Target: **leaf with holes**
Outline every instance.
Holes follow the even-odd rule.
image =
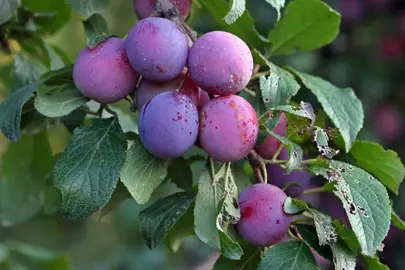
[[[104,18],[99,14],[93,14],[91,17],[84,21],[83,20],[83,25],[85,30],[87,47],[91,49],[95,48],[97,45],[109,37],[109,32],[107,24]]]
[[[198,184],[198,191],[194,210],[195,228],[195,232],[199,239],[213,248],[220,250],[223,255],[230,259],[239,259],[243,255],[243,251],[238,243],[234,242],[227,234],[227,225],[237,222],[238,218],[241,215],[233,204],[233,194],[235,194],[236,186],[233,181],[233,177],[230,177],[230,171],[226,169],[227,165],[223,165],[217,174],[214,172],[214,179],[212,179],[210,170],[206,167],[201,174]]]
[[[170,230],[185,213],[190,205],[195,199],[195,193],[180,192],[161,199],[157,201],[149,207],[141,211],[139,216],[140,224],[140,230],[150,249],[153,249],[162,242]]]
[[[273,111],[281,111],[311,120],[311,124],[312,126],[315,121],[315,115],[311,103],[301,102],[299,107],[288,105],[278,106],[270,109]]]
[[[269,32],[269,39],[272,43],[271,54],[289,54],[297,50],[305,51],[317,49],[332,42],[335,39],[339,32],[340,20],[340,15],[321,0],[296,0],[289,3],[286,7],[284,12],[285,14],[277,23],[274,29]]]
[[[326,178],[331,182],[336,182],[334,194],[342,201],[345,210],[350,222],[351,226],[359,241],[362,253],[368,256],[373,256],[388,232],[390,224],[391,209],[388,194],[384,186],[372,176],[361,169],[343,162],[330,160],[329,163],[331,168],[326,171]]]
[[[364,141],[356,141],[352,147],[350,153],[356,161],[356,164],[375,176],[379,180],[387,187],[396,194],[398,194],[400,184],[405,176],[405,168],[397,153],[391,150],[386,150],[380,145],[376,143]]]
[[[149,152],[143,145],[138,136],[136,136],[130,148],[128,149],[125,163],[121,173],[121,180],[138,204],[145,204],[150,198],[153,192],[163,181],[167,175],[168,161],[159,158],[149,153]]]
[[[262,260],[259,265],[258,270],[299,270],[303,269],[308,270],[318,270],[317,265],[315,259],[308,246],[304,242],[298,241],[289,241],[276,244],[267,250]]]
[[[75,130],[71,139],[71,144],[57,161],[54,168],[54,185],[62,191],[62,213],[69,219],[81,219],[89,216],[107,204],[111,198],[114,190],[119,179],[119,174],[124,164],[127,147],[127,141],[116,118],[111,118],[107,119],[97,119],[80,127]]]
[[[321,155],[329,159],[333,158],[333,157],[339,153],[339,150],[336,150],[330,147],[328,141],[329,143],[329,137],[325,130],[321,128],[317,127],[315,127],[314,138],[314,140],[317,145],[318,150]]]
[[[356,137],[363,125],[364,113],[361,101],[356,96],[352,88],[339,88],[324,80],[318,77],[303,73],[290,69],[296,76],[300,78],[306,87],[311,90],[321,104],[325,112],[339,130],[345,142],[345,149],[348,153],[356,139]]]
[[[72,74],[73,66],[69,66],[55,71],[50,72],[44,75],[47,80],[36,89],[37,94],[35,100],[35,108],[42,114],[49,117],[59,117],[68,115],[76,109],[85,104],[89,100],[81,94],[76,87],[73,81]]]

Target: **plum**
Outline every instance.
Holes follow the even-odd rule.
[[[253,57],[246,43],[236,36],[227,32],[217,31],[213,31],[201,36],[194,44],[190,50],[188,61],[188,66],[190,74],[194,82],[202,89],[210,93],[223,96],[236,93],[243,89],[248,83],[252,75],[253,69]]]
[[[375,112],[374,120],[373,122],[374,128],[381,139],[388,142],[392,142],[400,137],[403,131],[404,122],[403,117],[401,113],[397,108],[390,104],[384,104],[379,107]]]
[[[163,158],[176,158],[181,156],[194,145],[197,138],[199,125],[197,108],[192,101],[187,95],[174,91],[169,91],[158,94],[146,103],[142,108],[139,117],[138,125],[140,138],[143,144],[147,150],[156,156]]]
[[[199,141],[203,149],[215,160],[219,162],[230,162],[239,160],[246,156],[253,148],[256,142],[258,133],[258,121],[256,113],[252,106],[242,97],[234,95],[219,97],[208,102],[200,112],[200,122]]]
[[[268,135],[262,144],[256,147],[255,149],[257,153],[261,156],[266,159],[271,159],[281,144],[281,143],[278,139],[271,135]],[[286,114],[282,113],[280,117],[276,126],[273,131],[277,134],[281,136],[285,137],[287,128],[287,124],[288,120]]]
[[[311,180],[311,175],[309,172],[296,170],[290,173],[291,174],[286,174],[286,170],[275,164],[269,164],[266,166],[267,170],[267,183],[275,185],[281,188],[288,186],[285,190],[286,194],[291,197],[296,197],[300,195],[303,191],[309,187]],[[279,158],[282,160],[287,160],[289,156],[287,150],[284,148],[281,152]]]
[[[159,83],[144,79],[141,82],[136,92],[136,102],[139,109],[152,98],[158,94],[163,92],[176,90],[179,86],[184,78],[184,75],[180,75],[179,77],[169,82],[165,83]],[[200,96],[200,89],[192,80],[190,76],[187,76],[179,92],[188,95],[196,106],[200,105],[199,104]]]
[[[283,209],[287,196],[282,190],[275,186],[267,184],[256,184],[242,191],[239,197],[239,204],[241,213],[241,217],[236,226],[239,233],[243,238],[253,245],[261,247],[267,247],[275,244],[281,241],[285,236],[292,221],[292,216],[285,213]]]
[[[97,47],[91,49],[87,47],[83,49],[77,58],[73,70],[73,79],[76,86],[83,95],[100,103],[104,104],[113,103],[124,98],[135,89],[137,82],[138,75],[129,63],[124,47],[124,41],[115,37],[111,37],[101,42]]]
[[[134,0],[133,5],[135,13],[139,19],[143,19],[149,16],[153,11],[156,1],[157,0]],[[187,17],[190,11],[191,7],[191,0],[170,0],[174,6],[178,9],[181,15],[185,18]]]
[[[175,23],[167,19],[161,18],[147,18],[140,21],[131,29],[125,42],[125,47],[129,61],[132,66],[140,75],[149,80],[160,82],[166,82],[174,79],[179,76],[186,64],[188,55],[188,42],[185,35]]]

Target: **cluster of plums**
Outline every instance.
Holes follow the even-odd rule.
[[[229,33],[220,31],[210,32],[200,37],[190,48],[187,36],[179,26],[168,19],[153,17],[149,17],[141,20],[131,29],[125,41],[116,37],[111,37],[103,41],[92,49],[86,47],[79,55],[74,66],[73,75],[74,83],[83,95],[102,104],[114,103],[133,93],[135,89],[136,104],[140,110],[138,125],[140,138],[146,149],[156,156],[163,158],[173,158],[180,157],[194,145],[199,145],[215,160],[221,162],[230,162],[242,159],[255,147],[259,129],[256,112],[246,100],[235,94],[243,89],[250,80],[253,70],[253,58],[248,46],[239,38]],[[283,205],[287,195],[280,189],[289,179],[279,167],[269,167],[269,184],[257,184],[243,191],[239,198],[241,217],[237,227],[241,235],[251,243],[260,246],[268,246],[279,242],[285,235],[293,217],[284,213]],[[264,143],[255,149],[264,157],[270,159],[279,146],[278,140],[270,135]],[[135,1],[135,9],[140,17],[145,17],[152,11],[146,3],[155,1]],[[277,134],[284,135],[287,124],[287,118],[282,114],[276,129]],[[290,196],[295,196],[301,192],[292,188]],[[287,158],[288,153],[283,149],[280,156]],[[188,13],[189,8],[180,9],[182,13]],[[174,4],[188,2],[173,0]]]

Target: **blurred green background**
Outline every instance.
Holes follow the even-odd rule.
[[[364,127],[359,138],[380,142],[385,148],[395,149],[401,157],[405,156],[404,130],[405,100],[405,0],[328,0],[327,3],[342,14],[341,34],[331,45],[317,51],[299,53],[289,56],[272,58],[271,60],[280,65],[290,65],[299,70],[321,76],[340,87],[352,86],[363,103],[366,115]],[[167,241],[152,252],[148,249],[139,232],[138,225],[138,212],[146,206],[140,206],[132,199],[122,199],[127,197],[124,192],[118,191],[111,205],[112,211],[108,213],[104,210],[85,221],[70,222],[63,219],[56,209],[48,209],[47,213],[38,213],[30,220],[11,226],[4,221],[0,225],[0,269],[72,269],[101,270],[118,269],[211,269],[217,255],[195,237],[190,236],[180,243],[173,240]],[[46,38],[51,44],[56,45],[65,52],[72,62],[86,43],[80,14],[73,12],[67,24],[55,33]],[[107,20],[111,33],[123,38],[137,20],[133,12],[131,0],[111,0],[108,8],[103,14]],[[392,228],[386,241],[382,261],[394,269],[402,269],[405,264],[405,235]],[[250,13],[255,20],[258,31],[265,37],[276,20],[276,11],[263,0],[248,0],[247,4]],[[197,5],[193,5],[193,10],[187,22],[200,33],[206,32],[217,28],[209,13]],[[47,131],[51,139],[51,151],[55,154],[60,153],[66,147],[70,132],[60,123]],[[18,170],[24,168],[23,162],[16,156],[13,163],[2,164],[2,159],[11,147],[20,147],[22,155],[26,149],[23,145],[11,146],[0,133],[0,179],[2,170],[9,170],[6,165]],[[6,74],[13,58],[0,49],[0,75]],[[153,200],[177,191],[175,184],[166,183],[155,192]],[[394,208],[403,218],[405,214],[405,196],[401,195],[394,202]],[[300,93],[296,101],[304,100],[315,104],[315,98],[307,93]],[[2,82],[0,96],[7,92],[7,82]],[[20,44],[10,43],[14,50],[19,50]],[[59,198],[47,198],[45,193],[44,197],[54,203]],[[2,243],[6,243],[13,248],[5,249]],[[41,140],[41,133],[35,136],[35,140]],[[184,228],[185,235],[193,228]],[[1,263],[7,259],[9,267]],[[400,193],[405,194],[405,184]],[[28,206],[31,198],[21,198],[26,199]],[[24,209],[13,209],[17,212]]]

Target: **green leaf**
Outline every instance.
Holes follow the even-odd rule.
[[[279,20],[281,16],[281,11],[280,13],[281,8],[283,8],[285,4],[285,0],[266,0],[266,2],[267,2],[275,8],[277,12],[278,17],[278,21]]]
[[[315,127],[314,138],[314,140],[317,145],[318,150],[321,155],[329,159],[333,158],[333,157],[339,153],[339,150],[336,150],[330,147],[328,141],[329,143],[329,137],[327,133],[324,129],[317,127]]]
[[[301,213],[307,209],[308,209],[308,205],[303,201],[289,197],[288,196],[284,203],[284,212],[288,214],[294,215],[300,213]]]
[[[334,221],[333,219],[333,224],[340,239],[341,239],[345,242],[347,247],[351,250],[351,253],[356,255],[359,253],[360,249],[360,245],[357,238],[355,234],[351,229],[346,227],[343,223],[342,221],[335,219]]]
[[[191,204],[187,211],[183,215],[172,228],[169,232],[167,236],[167,238],[169,246],[173,252],[177,252],[179,249],[185,237],[190,236],[195,236],[194,231],[194,214],[193,216],[194,208],[194,204]]]
[[[336,182],[334,194],[341,200],[348,217],[353,230],[358,238],[361,248],[363,254],[369,256],[373,256],[388,232],[390,224],[391,209],[388,194],[384,186],[372,176],[361,169],[345,163],[331,160],[330,162],[330,169],[327,173],[327,179],[331,182]]]
[[[143,145],[138,136],[133,139],[133,143],[127,152],[127,155],[125,163],[121,173],[121,180],[136,201],[140,204],[148,202],[154,190],[162,183],[166,176],[168,165],[168,161],[159,158],[149,153],[149,152]]]
[[[221,0],[200,0],[201,5],[209,11],[213,16],[216,22],[220,25],[222,29],[233,34],[237,36],[243,40],[251,47],[257,48],[269,42],[265,38],[261,37],[257,31],[254,24],[254,21],[246,10],[240,18],[237,21],[230,25],[227,24],[223,19],[231,8],[227,3]]]
[[[174,183],[178,186],[176,187],[186,190],[191,188],[193,183],[193,175],[189,164],[187,160],[182,157],[178,158],[170,161],[170,165],[169,165],[167,173],[167,177]]]
[[[13,14],[17,9],[19,5],[19,0],[4,0],[0,2],[0,24],[4,24],[5,23],[11,18]]]
[[[3,101],[0,105],[0,128],[3,133],[9,140],[14,141],[18,141],[21,135],[20,130],[22,111],[23,106],[31,97],[35,89],[40,83],[41,82],[25,86],[15,91]]]
[[[54,47],[47,42],[44,42],[44,45],[48,55],[50,64],[50,69],[53,70],[57,70],[62,68],[65,66],[65,62],[61,55],[58,54]]]
[[[394,225],[396,227],[401,230],[405,231],[405,221],[403,221],[399,215],[393,211],[392,210],[391,218],[392,222]]]
[[[64,0],[43,0],[39,1],[35,0],[22,0],[22,5],[29,10],[38,13],[34,18],[35,25],[39,27],[41,32],[44,32],[48,34],[52,34],[59,30],[63,25],[69,21],[71,10]]]
[[[296,81],[291,73],[290,73],[268,61],[256,48],[251,51],[255,61],[254,62],[261,65],[266,66],[270,69],[271,74],[267,81],[264,85],[260,87],[263,99],[265,104],[268,109],[276,107],[282,105],[287,105],[292,97],[295,96],[300,88],[300,85]],[[272,82],[276,83],[276,78],[280,78],[277,83],[277,87],[272,87]]]
[[[297,229],[300,234],[307,245],[314,249],[320,255],[326,259],[333,261],[333,256],[331,248],[328,246],[322,246],[319,244],[319,240],[316,229],[312,225],[304,224],[296,224]]]
[[[287,149],[289,154],[289,159],[287,163],[286,164],[286,170],[288,174],[290,173],[297,168],[298,168],[302,161],[303,155],[303,151],[300,146],[281,136],[280,136],[273,131],[266,127],[265,127],[267,132],[271,135],[273,136],[283,143]]]
[[[317,265],[315,259],[308,246],[304,242],[298,241],[289,241],[276,244],[267,250],[262,260],[259,265],[258,270],[299,270],[303,269],[308,270],[318,270]]]
[[[311,213],[312,212],[320,246],[328,245],[331,247],[334,259],[335,269],[355,270],[356,261],[355,257],[338,239],[338,235],[336,230],[332,222],[332,218],[329,216],[313,209],[311,209]]]
[[[235,22],[239,17],[241,17],[244,12],[246,8],[246,1],[244,0],[232,0],[231,3],[231,8],[228,13],[225,17],[224,19],[226,23],[230,25],[231,24]]]
[[[103,11],[108,6],[109,2],[109,0],[67,0],[67,2],[71,7],[74,10],[83,14],[87,16]]]
[[[7,227],[23,222],[31,218],[40,211],[43,205],[43,198],[46,186],[46,179],[52,170],[53,160],[52,153],[46,131],[35,135],[24,135],[19,142],[11,144],[2,159],[2,179],[0,182],[1,197],[0,204],[0,225]]]
[[[311,90],[321,104],[324,110],[334,124],[339,130],[345,142],[346,147],[345,149],[348,153],[355,141],[355,140],[358,133],[363,125],[364,113],[361,101],[356,96],[352,88],[339,88],[318,77],[296,71],[291,69],[291,71],[299,77],[307,88]]]
[[[315,115],[311,104],[301,101],[300,106],[300,107],[293,106],[289,105],[278,106],[270,109],[273,111],[281,111],[301,117],[303,117],[311,120],[312,125],[315,121]]]
[[[261,253],[259,249],[250,245],[245,245],[247,246],[243,246],[244,254],[241,258],[240,260],[232,260],[222,256],[217,260],[214,266],[213,270],[257,270],[261,257],[260,258]]]
[[[396,194],[398,195],[399,187],[402,181],[405,176],[405,168],[399,157],[397,153],[391,150],[387,150],[383,149],[383,147],[376,143],[364,141],[356,141],[351,148],[350,153],[356,161],[356,164],[375,176],[379,180],[387,187]]]
[[[91,17],[84,21],[83,22],[84,27],[86,36],[86,42],[87,46],[91,49],[95,48],[100,43],[109,37],[109,32],[107,24],[104,18],[99,14],[93,14]]]
[[[363,259],[367,267],[367,269],[376,270],[388,270],[390,269],[387,265],[383,264],[380,262],[378,257],[373,257],[363,256]]]
[[[150,249],[153,249],[162,242],[170,230],[185,213],[190,205],[195,199],[195,193],[180,192],[161,199],[157,201],[149,207],[141,211],[139,216],[140,222],[140,230]]]
[[[14,83],[13,88],[15,89],[23,87],[27,85],[35,83],[39,80],[41,75],[48,70],[40,63],[35,61],[29,60],[24,59],[21,55],[16,55],[14,58]]]
[[[223,255],[230,259],[239,259],[243,255],[243,251],[237,242],[235,242],[226,234],[228,225],[237,222],[240,216],[239,210],[235,208],[234,201],[237,196],[237,188],[233,178],[228,168],[228,165],[224,165],[218,173],[212,172],[215,178],[212,178],[210,170],[205,168],[200,177],[198,184],[198,191],[194,210],[195,228],[195,232],[201,241],[216,249],[220,250]]]
[[[289,3],[286,7],[284,16],[277,23],[274,29],[269,34],[269,39],[272,44],[271,54],[289,54],[297,50],[305,51],[317,49],[332,42],[339,33],[340,17],[339,13],[330,8],[327,4],[319,0],[296,0]]]
[[[127,142],[125,136],[120,127],[117,119],[113,118],[107,119],[97,119],[76,129],[73,134],[70,145],[56,163],[54,170],[54,178],[55,186],[61,190],[62,194],[62,213],[68,218],[73,220],[88,217],[107,204],[111,197],[119,179],[119,174],[123,166],[125,159],[125,152],[127,149]]]
[[[73,81],[72,73],[73,71],[73,66],[68,66],[68,67],[45,74],[46,81],[37,88],[37,95],[35,101],[35,108],[42,114],[49,117],[59,117],[68,115],[76,109],[85,104],[89,100],[81,94],[76,87]]]

